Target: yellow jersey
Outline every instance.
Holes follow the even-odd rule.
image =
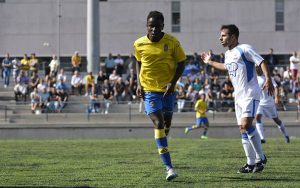
[[[75,66],[79,66],[81,63],[81,57],[79,56],[73,55],[72,58],[72,65]]]
[[[90,85],[94,84],[95,80],[95,77],[90,75],[87,75],[86,78],[86,84]]]
[[[24,57],[21,61],[21,69],[24,70],[29,70],[30,68],[30,60],[28,59],[24,59]]]
[[[165,33],[160,41],[156,42],[151,42],[146,35],[138,39],[134,42],[134,46],[135,56],[138,62],[141,62],[141,67],[139,75],[141,85],[145,91],[152,92],[164,92],[167,90],[163,87],[170,83],[173,78],[176,71],[176,64],[182,62],[186,59],[185,53],[179,42],[175,37]]]
[[[206,102],[200,99],[200,100],[197,101],[195,105],[196,115],[197,119],[198,118],[206,117],[206,113],[207,107]],[[200,113],[199,110],[204,111],[204,113]]]

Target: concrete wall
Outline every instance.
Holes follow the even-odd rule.
[[[270,47],[274,47],[274,53],[284,54],[288,54],[295,50],[300,50],[300,0],[285,0],[285,32],[275,32],[275,0],[181,0],[181,33],[171,33],[179,38],[187,54],[212,49],[215,53],[220,53],[224,51],[218,40],[219,34],[219,29],[222,24],[235,23],[241,30],[240,42],[252,44],[261,53],[267,53]],[[6,3],[0,3],[0,53],[2,57],[6,52],[10,52],[14,56],[20,56],[24,53],[36,52],[38,56],[49,56],[56,52],[57,40],[57,0],[6,0]],[[158,10],[163,12],[165,17],[165,32],[171,32],[171,0],[109,0],[100,4],[100,48],[101,56],[105,56],[109,53],[126,55],[132,52],[132,44],[135,39],[145,34],[146,30],[146,16],[150,10]],[[61,56],[69,56],[77,49],[82,55],[86,55],[86,16],[87,6],[85,0],[61,0],[61,9],[62,13],[61,22]]]

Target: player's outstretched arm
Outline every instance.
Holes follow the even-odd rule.
[[[274,85],[273,85],[271,76],[268,68],[267,63],[264,59],[263,61],[260,66],[261,66],[261,68],[266,78],[266,80],[263,86],[264,87],[262,88],[267,90],[269,95],[273,96],[274,94]]]
[[[225,63],[222,63],[214,61],[211,60],[211,56],[207,53],[202,53],[201,57],[204,63],[205,63],[212,66],[217,69],[225,71],[226,70],[224,64]]]

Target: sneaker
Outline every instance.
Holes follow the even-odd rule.
[[[262,139],[261,142],[262,144],[266,143],[266,140]]]
[[[188,134],[190,130],[188,129],[190,128],[185,128],[185,132],[184,130],[185,134]]]
[[[254,169],[253,168],[253,173],[261,172],[264,168],[265,164],[266,166],[267,161],[267,157],[264,155],[265,159],[260,161],[256,163]]]
[[[88,93],[85,93],[85,96],[88,96]]]
[[[201,139],[206,139],[204,140],[208,139],[208,136],[203,135],[202,134]]]
[[[174,169],[175,168],[169,168],[168,170],[167,168],[167,173],[166,180],[169,181],[173,180],[174,179],[178,176]]]
[[[251,165],[245,164],[244,166],[239,169],[237,173],[252,173],[255,166],[256,165]]]
[[[286,143],[290,143],[290,139],[289,136],[285,136],[285,141]]]
[[[7,88],[7,85],[4,85],[4,88]]]

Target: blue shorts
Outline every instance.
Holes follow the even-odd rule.
[[[209,122],[208,121],[207,117],[202,117],[200,118],[196,118],[196,125],[201,126],[201,125],[205,125]]]
[[[144,97],[145,113],[148,115],[159,110],[161,110],[166,113],[170,113],[170,115],[172,115],[174,106],[175,106],[175,99],[176,101],[175,93],[170,94],[164,97],[163,98],[164,93],[162,92],[146,92],[144,93]]]

